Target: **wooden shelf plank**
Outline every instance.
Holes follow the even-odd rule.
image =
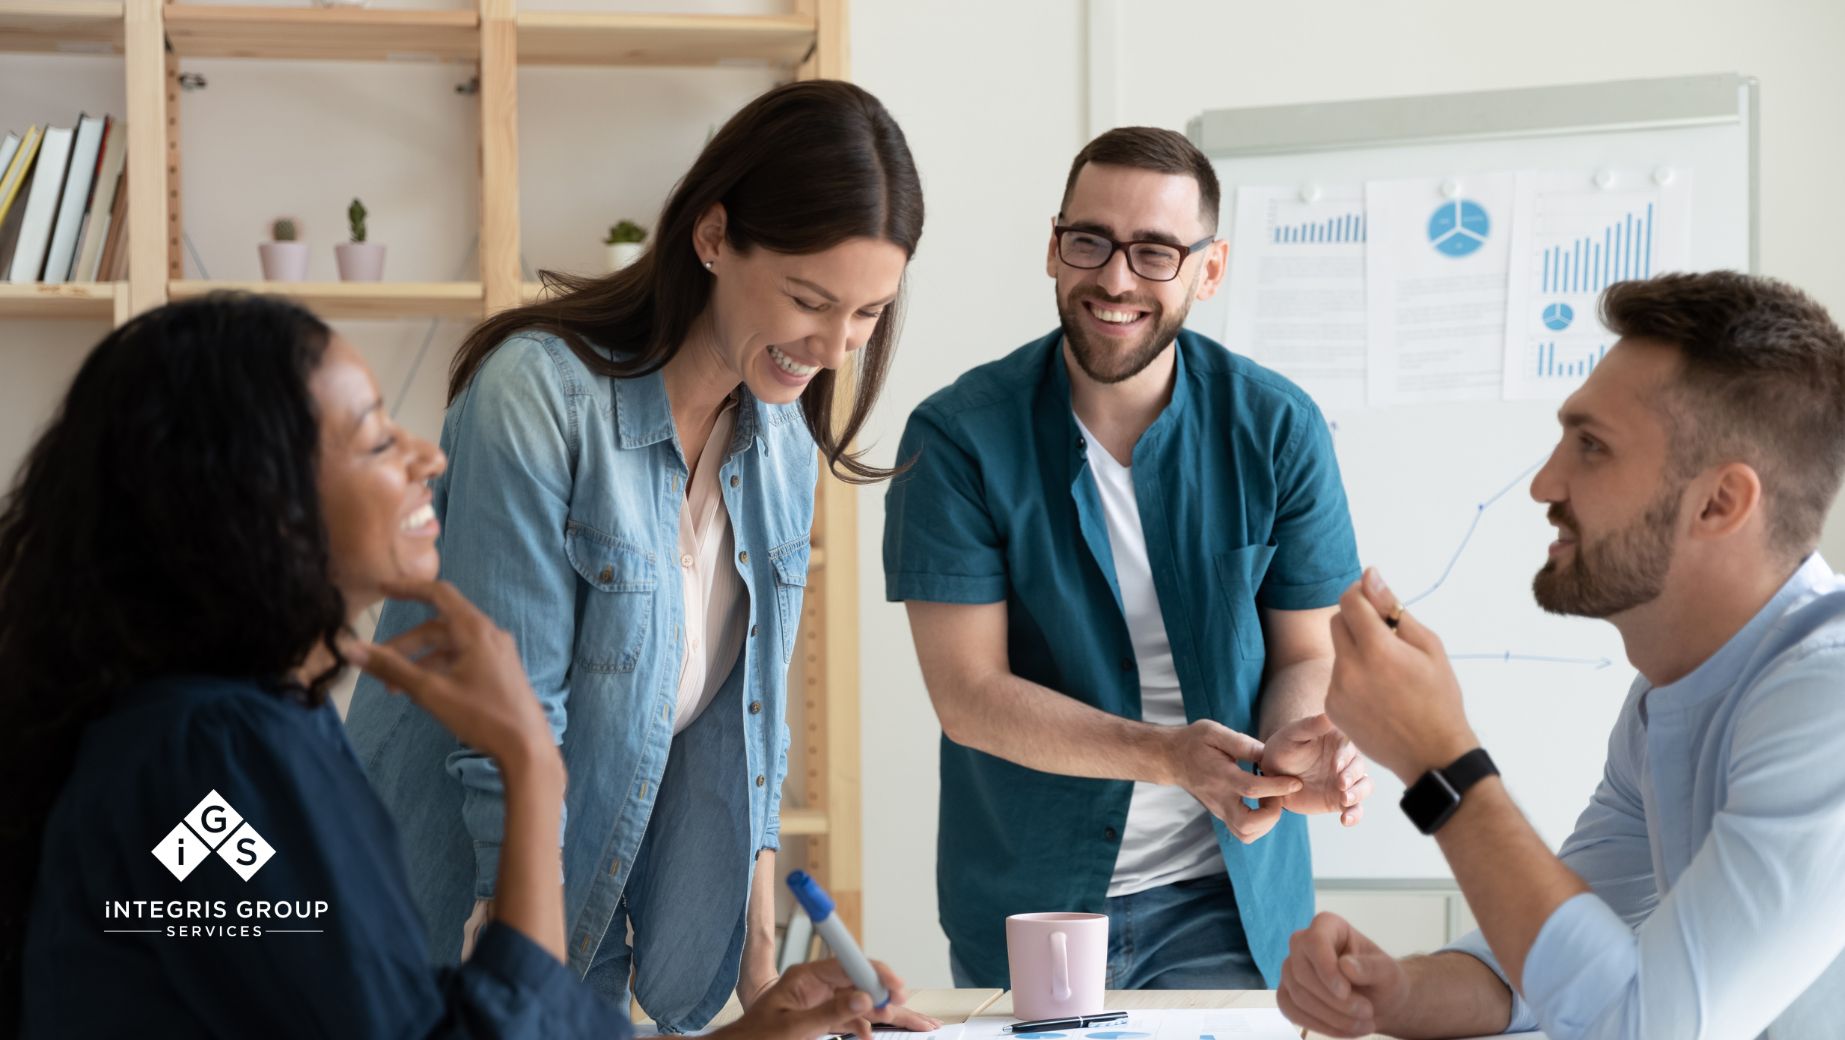
[[[114,283],[70,283],[54,285],[35,283],[20,284],[0,283],[0,319],[72,319],[109,321],[113,319],[118,285]]]
[[[243,291],[281,295],[297,300],[323,318],[344,319],[449,318],[478,321],[483,311],[482,285],[478,282],[426,283],[349,283],[233,282],[187,280],[169,283],[169,296],[175,300],[200,296],[215,291]]]
[[[828,816],[825,810],[783,807],[781,818],[781,828],[780,833],[784,836],[812,836],[825,835],[829,828]]]
[[[174,4],[164,9],[168,40],[181,57],[226,57],[360,61],[394,60],[471,61],[479,57],[479,15],[471,10],[426,11],[358,8],[276,8]]]
[[[793,67],[812,49],[816,34],[815,20],[812,16],[654,15],[630,14],[521,12],[518,16],[520,65],[681,66],[752,65]]]
[[[0,53],[79,53],[119,54],[122,49],[124,30],[124,10],[122,2],[92,2],[77,0],[0,0]]]

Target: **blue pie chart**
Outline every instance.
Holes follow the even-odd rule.
[[[1547,328],[1553,331],[1562,331],[1566,329],[1572,324],[1574,316],[1573,308],[1566,303],[1560,302],[1555,302],[1546,306],[1542,313],[1542,321]]]
[[[1464,198],[1443,203],[1432,215],[1428,225],[1428,239],[1438,251],[1450,257],[1461,258],[1476,252],[1485,242],[1489,234],[1491,222],[1487,212],[1479,203]]]

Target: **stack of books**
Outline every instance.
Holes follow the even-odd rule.
[[[0,142],[0,278],[13,283],[111,282],[126,278],[126,125],[117,118],[85,115],[72,127],[32,126],[23,134],[8,132]]]

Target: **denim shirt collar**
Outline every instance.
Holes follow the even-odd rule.
[[[633,449],[673,440],[676,434],[670,403],[664,387],[663,372],[657,370],[637,377],[613,379],[614,408],[619,441],[622,448]],[[761,432],[767,423],[763,414],[765,406],[741,383],[737,388],[738,400],[736,424],[726,455],[734,455],[753,444],[766,451],[767,443]]]

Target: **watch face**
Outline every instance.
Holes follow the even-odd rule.
[[[1402,809],[1423,834],[1433,834],[1454,812],[1460,804],[1460,797],[1439,772],[1431,770],[1405,791],[1400,803]]]

